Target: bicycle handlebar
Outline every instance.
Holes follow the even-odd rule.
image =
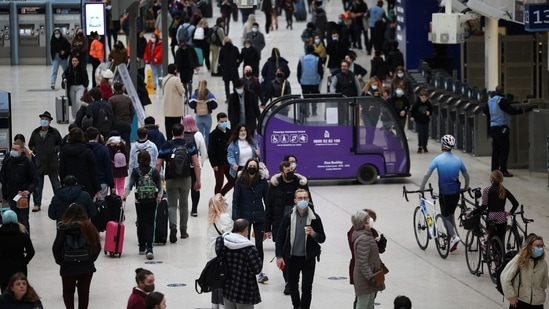
[[[406,186],[403,186],[403,195],[408,203],[409,201],[407,194],[416,193],[420,194],[422,198],[425,198],[424,192],[429,192],[431,196],[432,199],[433,197],[433,189],[431,184],[429,182],[429,189],[419,190],[412,190],[410,191],[406,189]]]
[[[511,214],[510,215],[516,218],[517,215],[520,215],[523,223],[526,224],[534,222],[534,219],[529,219],[524,217],[524,206],[522,203],[520,206],[520,211],[517,211]]]

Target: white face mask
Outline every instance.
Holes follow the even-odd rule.
[[[56,39],[59,39],[60,38],[60,34],[58,33],[57,33],[54,35]]]
[[[374,221],[371,217],[369,218],[370,228],[372,228],[374,227]]]
[[[152,43],[156,42],[156,38],[151,38],[150,40],[152,41],[150,42],[154,42]]]

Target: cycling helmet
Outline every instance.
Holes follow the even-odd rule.
[[[451,135],[447,134],[448,135],[444,135],[441,139],[442,148],[448,150],[450,150],[455,147],[456,143],[456,142],[455,138]]]

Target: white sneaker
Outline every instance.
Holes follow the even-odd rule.
[[[450,252],[454,252],[457,248],[458,243],[460,242],[460,238],[457,236],[455,236],[450,242]]]

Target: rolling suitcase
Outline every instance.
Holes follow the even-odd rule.
[[[296,19],[296,21],[305,21],[307,18],[307,13],[304,0],[297,0],[299,1],[295,2],[295,10],[294,15]]]
[[[94,225],[99,232],[102,232],[106,230],[106,227],[108,219],[107,210],[105,201],[101,200],[97,200],[96,202],[95,200],[95,206],[97,207],[97,211],[96,215],[91,218],[91,220]]]
[[[57,96],[56,99],[55,105],[56,109],[56,113],[57,123],[60,124],[68,124],[69,122],[69,103],[68,105],[69,100],[67,96],[63,95],[64,96]]]
[[[198,61],[198,66],[201,67],[203,66],[204,62],[204,58],[203,53],[201,48],[199,48],[195,47],[194,49],[197,55]]]
[[[167,243],[168,231],[168,206],[167,199],[163,198],[157,206],[156,216],[155,221],[155,231],[153,243],[156,245],[164,245]]]
[[[122,222],[124,221],[124,212],[123,205],[121,197],[115,194],[110,194],[105,197],[105,204],[107,216],[107,222],[109,221]]]
[[[120,217],[117,219],[120,221],[110,221],[107,223],[106,230],[105,238],[104,253],[108,254],[112,257],[116,256],[121,257],[122,252],[124,243],[125,225],[122,221],[123,217],[123,205],[122,207],[122,211],[120,211]]]

